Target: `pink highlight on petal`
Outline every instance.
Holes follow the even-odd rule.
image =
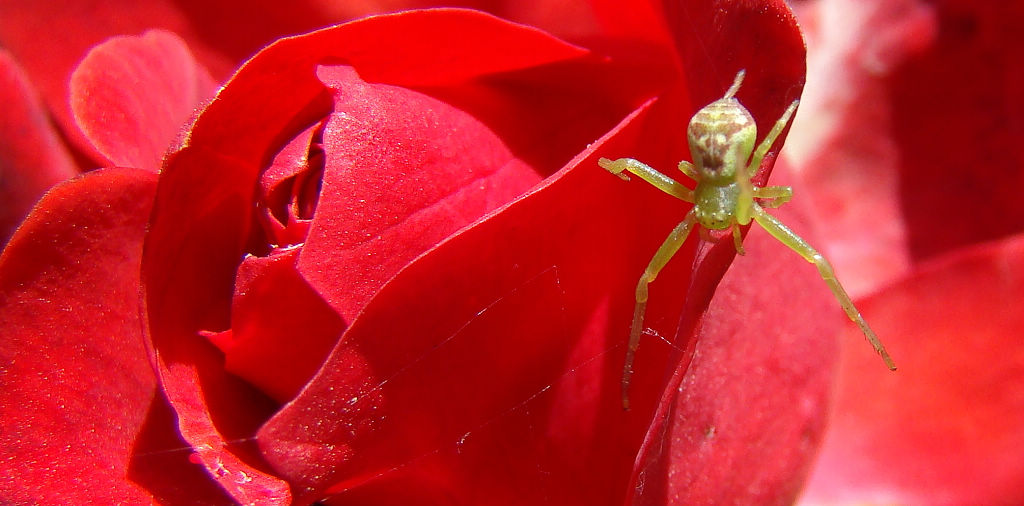
[[[139,36],[114,37],[92,49],[71,75],[70,100],[72,112],[79,129],[92,143],[93,147],[112,165],[158,170],[164,157],[199,105],[212,96],[215,85],[209,74],[193,57],[184,41],[172,33],[160,30],[151,30]]]
[[[921,265],[914,274],[859,303],[900,367],[894,374],[878,366],[878,358],[858,340],[859,332],[851,326],[843,337],[844,350],[835,411],[817,465],[804,497],[806,504],[1021,504],[1024,499],[1024,453],[1015,450],[1024,447],[1024,397],[1019,386],[1024,383],[1024,347],[1020,346],[1024,329],[1024,315],[1017,302],[1024,299],[1024,235],[961,250]]]
[[[919,0],[873,1],[829,0],[807,4],[798,11],[808,42],[808,81],[784,156],[797,171],[797,188],[818,211],[812,217],[825,242],[819,246],[840,274],[852,296],[868,293],[909,271],[913,267],[901,193],[900,173],[905,156],[895,138],[889,76],[905,61],[933,41],[937,27],[932,7]]]

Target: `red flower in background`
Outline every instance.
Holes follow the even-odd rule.
[[[895,375],[879,371],[851,331],[842,339],[844,350],[836,404],[819,461],[803,498],[808,504],[1019,504],[1024,498],[1024,460],[1016,450],[1024,438],[1024,407],[1017,392],[1024,377],[1024,350],[1019,339],[1024,323],[1014,303],[1022,293],[1021,212],[1016,191],[1024,177],[1018,146],[1022,138],[1020,88],[1022,73],[1016,62],[1022,47],[1016,28],[1024,19],[1024,8],[1008,3],[831,0],[805,3],[797,12],[808,39],[808,86],[785,153],[797,168],[798,188],[807,188],[803,201],[822,211],[811,214],[814,228],[827,229],[824,247],[841,275],[863,296],[858,303],[901,367]]]

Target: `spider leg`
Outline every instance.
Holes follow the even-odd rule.
[[[751,219],[751,215],[750,210],[753,203],[754,194],[755,190],[750,179],[750,175],[742,167],[736,171],[735,178],[740,189],[740,191],[736,201],[735,212],[736,221],[741,225],[746,225],[750,223]]]
[[[735,249],[737,254],[742,255],[746,254],[745,250],[742,244],[742,237],[740,227],[737,223],[731,226]]]
[[[699,177],[696,170],[694,164],[688,161],[683,160],[679,162],[678,167],[681,171],[691,179],[697,181]]]
[[[743,80],[745,76],[745,69],[740,69],[737,73],[732,84],[723,97],[725,99],[733,98],[738,91],[742,84]]]
[[[629,400],[628,391],[633,371],[632,366],[643,329],[643,322],[648,296],[648,286],[680,248],[690,233],[696,221],[696,214],[692,209],[685,217],[683,221],[676,226],[656,252],[638,282],[635,297],[636,302],[622,376],[622,403],[624,409],[629,410]]]
[[[753,153],[750,162],[747,167],[747,171],[748,177],[753,177],[760,166],[763,159],[785,127],[788,123],[799,104],[799,100],[794,100],[775,123],[772,128]]]
[[[630,158],[620,158],[613,161],[606,158],[600,158],[597,163],[603,168],[625,180],[629,180],[628,176],[622,173],[627,170],[661,190],[677,198],[690,203],[695,203],[693,191],[680,183],[649,166],[637,160]]]
[[[816,266],[822,278],[831,290],[850,320],[856,323],[874,349],[882,358],[890,370],[895,370],[896,366],[880,341],[856,308],[853,302],[842,286],[836,278],[832,267],[827,260],[804,240],[783,224],[778,219],[764,211],[758,204],[754,203],[752,207],[753,216],[757,223],[778,240],[798,253],[806,260]]]
[[[800,101],[795,99],[776,122],[772,128],[753,153],[745,171],[739,168],[736,173],[736,178],[740,188],[740,195],[737,202],[736,211],[737,221],[744,226],[749,223],[751,218],[751,204],[753,200],[753,187],[749,180],[757,173],[763,159],[789,121]]]
[[[754,188],[753,198],[761,199],[760,206],[770,208],[777,208],[791,200],[793,194],[792,187],[786,186],[767,186]]]

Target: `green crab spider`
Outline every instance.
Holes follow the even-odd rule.
[[[639,346],[648,295],[648,286],[684,243],[696,225],[712,230],[731,230],[737,254],[744,254],[740,227],[755,221],[770,234],[815,266],[847,315],[860,329],[890,370],[895,370],[896,366],[878,338],[868,325],[836,277],[829,262],[804,240],[763,209],[780,207],[792,197],[791,186],[754,186],[751,181],[763,159],[791,118],[799,102],[793,101],[758,146],[754,149],[757,134],[755,121],[750,113],[735,97],[743,81],[745,70],[740,70],[724,96],[699,110],[690,120],[687,135],[693,162],[681,161],[677,167],[697,184],[693,190],[649,166],[632,158],[609,159],[600,158],[598,165],[625,180],[630,180],[626,172],[632,173],[668,194],[694,205],[657,250],[637,283],[634,312],[622,377],[622,403],[624,409],[629,409],[629,390],[635,354]]]

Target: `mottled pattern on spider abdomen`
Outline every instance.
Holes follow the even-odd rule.
[[[756,137],[756,125],[751,113],[733,97],[716,101],[699,110],[692,118],[689,124],[687,134],[693,162],[702,181],[707,179],[712,183],[728,184],[734,182],[735,171],[740,168],[744,168],[753,150]]]

